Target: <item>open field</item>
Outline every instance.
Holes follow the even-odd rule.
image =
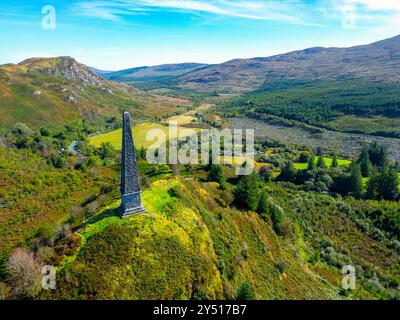
[[[167,139],[171,138],[175,138],[185,133],[185,131],[189,129],[177,125],[177,135],[169,136],[169,127],[161,124],[153,123],[144,123],[133,126],[133,132],[135,143],[135,147],[139,148],[143,147],[146,148],[150,147],[153,143],[153,141],[147,141],[146,138],[148,133],[152,130],[160,130],[166,135]],[[118,129],[116,130],[94,136],[89,139],[90,143],[98,148],[102,143],[110,142],[116,150],[121,150],[122,146],[122,129]],[[190,129],[197,132],[199,129]]]
[[[295,169],[299,170],[303,170],[308,168],[308,164],[306,163],[294,163],[294,165]],[[350,160],[342,159],[337,159],[338,165],[340,166],[344,166],[352,164]],[[329,167],[331,166],[333,159],[334,158],[328,157],[323,157],[325,164]],[[318,160],[317,156],[315,159],[315,163],[317,164]]]
[[[390,159],[400,161],[400,140],[398,139],[372,136],[368,135],[343,133],[326,130],[322,132],[312,132],[303,128],[286,126],[275,123],[256,120],[247,118],[236,117],[228,120],[231,128],[243,129],[254,128],[256,139],[265,140],[274,140],[285,144],[310,147],[316,149],[320,147],[326,152],[338,153],[341,157],[348,158],[352,158],[356,157],[363,143],[371,143],[375,141],[379,144],[387,147]]]
[[[140,147],[149,148],[153,143],[153,141],[147,141],[146,138],[150,130],[161,130],[167,136],[167,140],[170,138],[168,125],[157,123],[147,122],[138,124],[132,127],[135,141],[135,148],[142,148]],[[196,116],[195,118],[196,113],[200,113],[209,109],[213,105],[209,104],[202,104],[198,107],[183,114],[168,118],[164,123],[175,122],[177,123],[177,135],[172,136],[173,139],[182,134],[185,134],[184,130],[190,129],[190,124],[197,124],[198,122]],[[98,148],[103,143],[110,142],[116,150],[121,150],[122,146],[122,129],[119,129],[94,136],[90,138],[90,143]],[[197,132],[199,132],[200,128],[192,128]]]

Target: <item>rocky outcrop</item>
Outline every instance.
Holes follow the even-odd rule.
[[[74,59],[70,57],[60,57],[56,58],[35,58],[26,60],[18,64],[26,67],[28,73],[39,73],[48,74],[65,78],[69,80],[82,82],[87,85],[98,86],[103,86],[104,81],[101,77],[94,73],[91,69],[84,65],[79,63]]]

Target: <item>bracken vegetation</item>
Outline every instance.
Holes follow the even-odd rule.
[[[118,184],[120,158],[114,148],[106,143],[96,148],[85,142],[87,133],[81,128],[81,141],[78,145],[78,153],[60,152],[59,135],[65,135],[66,143],[74,138],[67,130],[54,131],[43,128],[37,132],[24,125],[18,125],[7,134],[7,148],[0,148],[1,162],[0,204],[2,208],[1,253],[1,294],[6,298],[71,299],[254,299],[392,299],[399,298],[397,289],[400,277],[398,261],[400,242],[399,203],[389,197],[398,197],[398,182],[392,172],[398,172],[398,167],[388,160],[386,150],[378,145],[366,145],[359,158],[351,163],[337,157],[323,156],[322,151],[302,150],[290,147],[267,147],[258,143],[257,172],[238,179],[231,165],[195,166],[180,166],[150,165],[144,160],[145,150],[137,150],[143,193],[143,202],[149,213],[122,220],[118,216],[119,197]],[[55,265],[57,270],[57,290],[41,290],[34,276],[43,264]],[[341,289],[342,267],[351,264],[357,269],[357,288],[354,292]],[[368,163],[368,175],[360,169],[363,163]],[[19,261],[28,261],[23,265],[30,270],[21,270]],[[38,147],[45,143],[47,152]],[[24,279],[18,274],[31,275]]]

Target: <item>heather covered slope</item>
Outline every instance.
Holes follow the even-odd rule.
[[[367,45],[345,48],[327,48],[317,47],[264,58],[238,59],[196,70],[176,78],[173,83],[180,88],[191,89],[203,92],[232,92],[239,93],[252,91],[262,87],[267,87],[276,83],[323,80],[336,80],[365,79],[377,81],[400,81],[400,36]]]
[[[136,119],[146,119],[158,117],[179,111],[179,107],[190,105],[189,101],[146,93],[128,86],[111,82],[103,79],[88,68],[69,57],[60,57],[56,58],[39,58],[29,59],[16,65],[10,64],[0,66],[0,131],[11,127],[17,122],[23,122],[34,128],[58,125],[79,119],[91,122],[99,122],[114,116],[120,116],[122,110],[129,110]]]
[[[399,202],[358,200],[303,191],[295,185],[259,182],[256,188],[267,193],[269,208],[263,213],[240,209],[234,201],[234,190],[239,182],[231,168],[224,167],[227,183],[223,191],[217,183],[207,181],[208,169],[204,167],[181,167],[174,170],[164,165],[151,165],[139,159],[144,204],[148,214],[122,219],[118,218],[119,194],[119,166],[109,157],[103,161],[92,155],[82,162],[73,156],[66,157],[67,167],[55,168],[41,158],[27,150],[8,150],[0,147],[0,204],[2,213],[0,235],[0,282],[12,285],[7,274],[7,261],[16,248],[27,248],[45,263],[56,266],[58,278],[56,291],[42,291],[28,297],[46,299],[231,299],[236,297],[238,288],[248,282],[256,299],[338,299],[346,297],[360,299],[395,298],[400,277],[398,261],[398,221]],[[349,264],[355,266],[357,273],[357,290],[351,292],[341,290],[342,267]]]
[[[141,215],[122,220],[111,217],[103,219],[88,227],[81,234],[85,240],[76,255],[64,268],[62,272],[70,275],[69,282],[63,281],[57,293],[59,298],[131,299],[212,299],[235,298],[236,289],[247,279],[254,288],[258,299],[325,299],[340,298],[334,286],[319,279],[318,275],[307,267],[307,261],[296,258],[294,246],[277,236],[270,225],[262,220],[256,213],[244,213],[226,206],[224,196],[218,190],[215,184],[201,184],[194,182],[184,182],[178,179],[156,181],[149,190],[144,191],[144,204],[149,211],[147,215]],[[287,264],[287,270],[279,271],[279,262]]]
[[[377,203],[358,203],[336,200],[327,196],[316,196],[275,187],[268,188],[271,198],[283,210],[288,226],[294,230],[283,236],[277,234],[268,215],[261,216],[254,212],[239,211],[230,205],[229,192],[223,193],[216,185],[172,178],[156,181],[144,193],[144,203],[150,213],[124,220],[100,214],[99,220],[80,232],[81,244],[77,251],[61,269],[61,275],[68,275],[68,281],[63,280],[56,294],[57,298],[94,299],[233,299],[242,282],[249,282],[257,299],[340,299],[341,269],[344,264],[356,265],[358,284],[352,298],[374,299],[380,296],[387,298],[392,289],[385,292],[385,287],[400,276],[396,260],[399,255],[361,230],[358,210],[367,204],[377,209]],[[387,283],[376,284],[369,281],[374,278],[374,274],[387,279]],[[117,207],[117,203],[109,207],[108,213]],[[42,298],[51,298],[47,292]]]

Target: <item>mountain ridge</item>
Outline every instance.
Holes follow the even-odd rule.
[[[270,56],[241,59],[233,59],[220,64],[197,64],[193,63],[171,64],[149,67],[140,67],[127,69],[102,75],[107,79],[139,86],[148,89],[167,87],[185,89],[208,93],[217,91],[221,93],[243,93],[253,91],[264,87],[276,82],[295,81],[367,79],[377,81],[400,81],[400,35],[368,44],[342,48],[338,47],[324,47],[318,46]],[[170,67],[170,71],[158,70]]]
[[[218,65],[214,65],[177,77],[174,84],[180,88],[191,89],[202,92],[220,91],[230,93],[238,93],[252,91],[275,81],[302,80],[337,80],[362,78],[380,81],[400,81],[400,35],[392,38],[379,41],[371,44],[345,48],[332,48],[315,47],[267,57],[259,57],[247,59],[234,59]]]

